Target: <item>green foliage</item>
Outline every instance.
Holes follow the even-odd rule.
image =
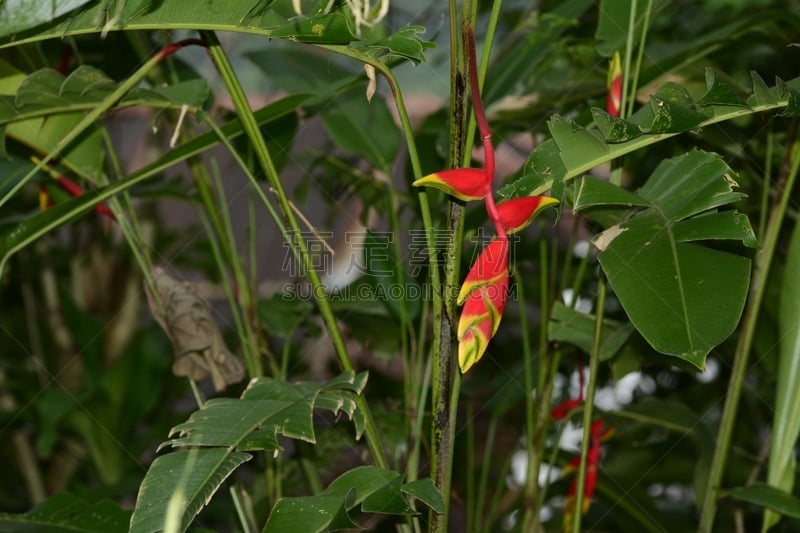
[[[365,422],[362,413],[357,411],[354,396],[362,393],[367,375],[350,373],[343,374],[323,385],[307,382],[293,384],[269,378],[252,380],[240,399],[222,398],[210,400],[186,421],[172,429],[171,434],[178,436],[161,445],[176,448],[193,447],[164,455],[154,461],[142,482],[135,510],[131,520],[131,531],[144,532],[158,531],[170,520],[177,520],[181,531],[185,530],[218,489],[223,481],[239,466],[253,457],[248,452],[258,451],[277,452],[282,449],[279,436],[316,443],[313,416],[315,408],[326,409],[336,416],[340,411],[354,421],[357,438],[362,434]]]
[[[513,3],[450,2],[453,21],[444,5],[393,2],[385,19],[381,2],[351,2],[272,0],[166,0],[32,1],[0,0],[0,299],[0,416],[4,441],[0,531],[183,531],[200,522],[206,530],[322,531],[367,527],[427,531],[554,530],[571,522],[573,531],[730,531],[777,524],[792,532],[796,521],[798,333],[796,190],[800,77],[796,77],[797,0],[719,0],[577,0]],[[411,190],[408,184],[437,168],[484,167],[487,155],[470,130],[470,97],[482,96],[497,153],[499,200],[546,193],[561,200],[559,216],[530,226],[513,246],[513,282],[502,322],[479,365],[463,379],[452,374],[458,344],[456,291],[483,241],[483,218],[440,193]],[[154,265],[170,268],[206,299],[231,357],[243,357],[250,384],[205,398],[206,384],[176,380],[168,371],[176,356],[214,366],[218,345],[179,355],[144,311],[142,289]],[[583,431],[584,470],[598,472],[594,495],[544,473],[568,462],[559,446],[562,432]],[[621,117],[605,112],[607,59],[617,51],[625,59]],[[460,34],[474,33],[485,56],[469,71]],[[348,286],[328,286],[328,268],[357,270]],[[211,327],[190,314],[173,319],[182,332]],[[548,417],[559,400],[576,429]],[[565,508],[592,499],[588,512],[565,519]],[[114,212],[115,221],[89,215],[100,204]],[[451,94],[429,94],[451,73]],[[129,503],[139,494],[132,514],[108,500]],[[85,189],[64,191],[61,175]],[[468,94],[472,75],[483,95]],[[168,43],[177,32],[191,40]],[[767,459],[763,435],[772,433]]]
[[[0,531],[11,532],[74,533],[111,533],[128,531],[128,525],[131,512],[123,510],[116,504],[109,500],[102,500],[91,503],[69,493],[61,493],[52,497],[22,515],[0,514]]]
[[[315,496],[298,498],[284,498],[278,501],[272,510],[263,531],[268,532],[277,532],[306,531],[315,533],[360,527],[348,513],[354,509],[360,508],[361,512],[400,515],[414,514],[414,510],[409,505],[404,496],[410,495],[425,503],[436,512],[441,513],[443,509],[442,498],[429,479],[402,484],[402,477],[399,473],[380,469],[373,466],[364,466],[353,469],[338,477],[323,491]]]
[[[600,263],[619,299],[636,328],[658,352],[680,357],[702,369],[708,351],[729,337],[739,321],[747,292],[750,269],[749,260],[723,251],[696,245],[697,241],[718,240],[736,240],[755,248],[756,240],[747,217],[734,212],[716,210],[742,198],[731,169],[715,154],[693,151],[683,156],[663,161],[638,193],[632,193],[595,178],[582,178],[577,184],[575,207],[577,211],[610,206],[639,207],[621,214],[620,222],[609,227],[595,238],[594,244],[600,251]]]

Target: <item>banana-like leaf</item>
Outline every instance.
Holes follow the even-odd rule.
[[[122,509],[115,503],[109,500],[104,500],[93,503],[87,502],[78,497],[68,493],[60,493],[41,503],[25,514],[19,515],[0,513],[0,532],[22,532],[26,531],[48,533],[123,533],[127,531],[131,513]]]
[[[354,421],[357,438],[364,431],[364,414],[356,409],[356,396],[361,394],[366,383],[366,373],[355,374],[351,370],[324,384],[305,382],[292,384],[269,378],[254,378],[239,399],[231,398],[212,399],[170,432],[178,436],[161,445],[183,449],[160,457],[151,465],[142,483],[131,522],[131,531],[145,533],[164,529],[167,520],[178,515],[179,531],[184,531],[217,490],[226,477],[252,456],[247,451],[276,452],[281,449],[278,440],[279,436],[314,442],[313,412],[315,408],[326,409],[335,414],[344,413]]]
[[[278,501],[272,510],[263,531],[271,533],[291,533],[301,531],[311,533],[344,529],[359,528],[348,512],[356,509],[368,513],[403,515],[415,513],[406,500],[404,494],[412,495],[439,513],[444,511],[443,500],[430,479],[402,484],[402,474],[372,466],[363,466],[351,470],[338,477],[322,492],[314,496],[283,498]]]
[[[706,72],[707,93],[695,103],[683,88],[673,83],[666,84],[648,103],[627,120],[612,117],[600,109],[592,109],[597,129],[587,129],[566,118],[556,115],[551,118],[548,125],[552,138],[539,145],[530,155],[522,176],[498,191],[501,199],[540,194],[599,165],[684,132],[760,112],[779,111],[786,115],[800,115],[800,77],[787,82],[777,79],[774,86],[768,87],[757,74],[753,74],[754,93],[746,100],[723,84],[710,69]]]
[[[733,332],[741,316],[749,283],[750,259],[698,244],[707,240],[736,240],[755,248],[756,240],[747,216],[734,212],[716,210],[742,198],[733,172],[718,155],[699,151],[693,152],[663,161],[639,192],[634,193],[622,190],[608,182],[587,176],[578,181],[575,202],[575,210],[588,210],[600,206],[633,206],[621,221],[595,237],[594,244],[600,251],[600,263],[630,320],[646,340],[659,352],[679,357],[700,368],[704,367],[706,354]]]
[[[770,454],[767,475],[767,484],[791,493],[793,489],[796,472],[796,445],[800,431],[800,395],[797,391],[800,386],[800,281],[797,274],[800,270],[800,224],[796,224],[791,239],[780,296],[778,321],[780,345],[780,353],[777,374],[777,382]],[[769,511],[765,511],[765,527],[772,527],[780,517]]]

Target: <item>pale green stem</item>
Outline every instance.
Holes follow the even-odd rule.
[[[700,508],[701,516],[698,533],[711,533],[716,512],[717,500],[728,454],[733,430],[736,420],[739,400],[744,382],[756,326],[769,272],[777,241],[800,164],[800,142],[795,141],[787,150],[791,150],[790,166],[786,181],[781,190],[779,200],[772,211],[764,237],[764,241],[755,258],[755,265],[740,337],[736,349],[714,453],[709,473],[704,500]]]
[[[602,330],[606,293],[606,284],[602,275],[598,282],[598,292],[594,334],[590,358],[588,386],[583,411],[583,430],[580,461],[577,480],[573,528],[573,533],[580,533],[587,465],[587,457],[591,439],[591,431],[593,411],[593,405],[596,388],[602,338]]]
[[[209,44],[209,53],[229,92],[248,139],[252,143],[262,168],[277,197],[281,213],[286,220],[293,235],[301,235],[300,227],[284,190],[277,171],[244,92],[225,52],[213,31],[200,32]],[[317,300],[317,305],[331,339],[342,369],[348,371],[353,369],[343,338],[318,273],[315,269],[306,243],[300,238],[291,240],[291,245],[296,246],[307,276]],[[365,432],[366,440],[376,465],[382,468],[388,468],[388,463],[369,406],[364,397],[360,395],[356,397],[357,405],[366,418]]]
[[[644,18],[642,27],[640,40],[638,46],[636,64],[632,73],[632,82],[630,92],[627,96],[627,113],[621,116],[624,118],[633,114],[636,100],[636,95],[638,91],[638,82],[644,55],[645,46],[653,4],[653,0],[647,0],[647,5],[645,9]]]

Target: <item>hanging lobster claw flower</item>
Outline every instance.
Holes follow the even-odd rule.
[[[464,305],[459,321],[457,334],[459,342],[458,357],[459,367],[464,374],[483,356],[490,339],[494,336],[499,326],[507,298],[508,286],[508,256],[509,244],[506,238],[493,240],[485,247],[467,275],[458,297],[458,303]]]
[[[499,214],[500,222],[504,230],[509,234],[517,232],[528,226],[539,212],[550,206],[560,203],[557,199],[545,196],[527,196],[512,199],[498,203],[497,208]]]
[[[611,115],[619,118],[621,109],[622,85],[622,73],[621,62],[619,52],[615,52],[612,58],[608,74],[607,82],[606,105],[606,111]]]
[[[427,186],[439,189],[463,201],[478,200],[484,199],[491,191],[491,177],[483,169],[465,168],[445,170],[422,177],[413,182],[413,186]]]

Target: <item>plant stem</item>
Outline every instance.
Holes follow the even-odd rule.
[[[223,80],[247,135],[254,148],[262,168],[271,186],[275,189],[282,216],[286,219],[293,235],[300,235],[300,228],[271,157],[243,90],[226,54],[213,31],[202,31],[201,34],[208,44],[209,53]],[[343,370],[348,371],[354,369],[348,353],[334,314],[326,295],[318,273],[315,269],[306,244],[303,239],[290,239],[292,245],[302,261],[320,312]],[[356,402],[366,419],[365,432],[366,440],[376,465],[382,468],[387,468],[388,464],[369,406],[363,396],[357,395]]]
[[[605,279],[601,276],[598,282],[598,292],[594,334],[590,359],[589,378],[583,412],[583,430],[580,461],[576,489],[575,514],[573,525],[573,533],[580,533],[586,477],[588,449],[590,445],[593,410],[593,405],[597,381],[597,373],[599,365],[600,351],[602,339],[602,326],[606,294],[606,286]]]

